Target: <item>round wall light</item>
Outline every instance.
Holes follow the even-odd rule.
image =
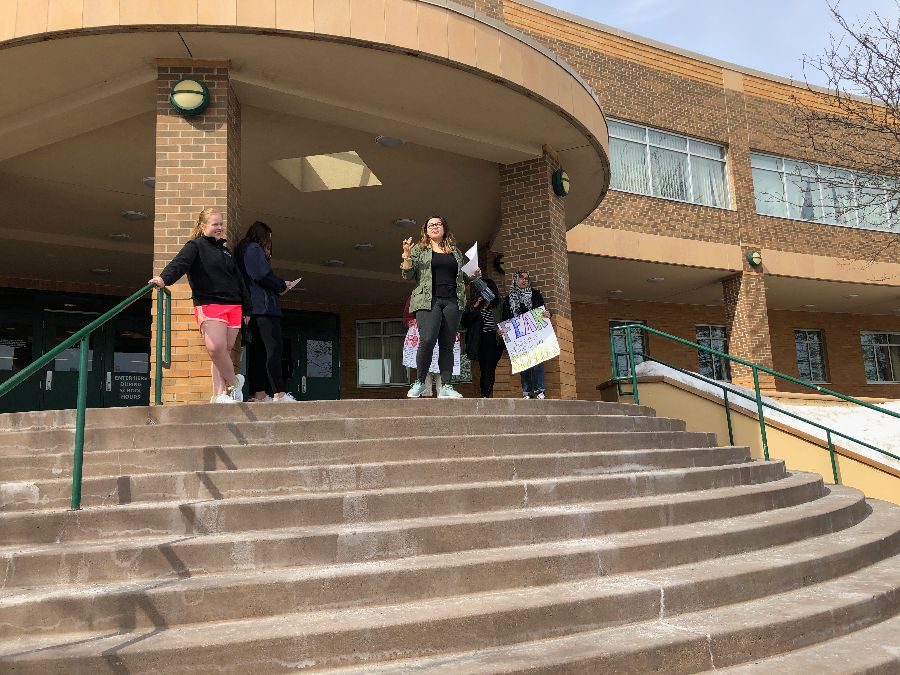
[[[758,249],[753,249],[747,252],[746,258],[748,262],[751,266],[756,267],[760,266],[762,262],[762,258],[761,253]]]
[[[169,99],[171,105],[181,114],[187,116],[193,116],[202,113],[208,105],[210,100],[209,90],[203,82],[194,79],[186,78],[175,83],[170,90]]]
[[[570,181],[567,172],[563,169],[558,169],[552,174],[551,181],[552,187],[555,194],[560,197],[564,197],[569,193],[570,187]]]
[[[154,189],[156,185],[156,180],[155,176],[149,176],[142,179],[142,183],[146,188]]]

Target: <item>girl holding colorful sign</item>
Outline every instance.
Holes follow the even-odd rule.
[[[509,294],[504,301],[502,311],[502,319],[505,321],[529,312],[544,305],[544,300],[540,291],[531,286],[529,273],[523,270],[515,272],[510,288]],[[544,373],[544,364],[542,362],[520,372],[520,376],[524,399],[534,398],[543,400],[545,396]],[[545,310],[542,315],[545,318],[550,318],[550,313]]]
[[[414,245],[411,237],[402,242],[401,277],[417,282],[410,301],[410,312],[415,314],[420,337],[416,358],[417,366],[417,378],[410,388],[407,397],[418,398],[425,392],[425,380],[431,362],[435,344],[439,347],[438,363],[442,383],[437,398],[462,398],[450,382],[454,363],[453,349],[462,311],[465,305],[465,288],[466,276],[463,270],[464,256],[457,246],[444,218],[434,215],[423,224],[420,242]],[[476,268],[472,277],[480,277],[480,270]]]

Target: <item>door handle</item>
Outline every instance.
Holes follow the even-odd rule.
[[[53,371],[49,369],[46,373],[45,386],[45,390],[48,391],[52,390]]]
[[[302,394],[306,394],[307,390],[307,378],[304,374],[301,378],[301,392]]]
[[[112,390],[112,386],[111,371],[107,371],[106,376],[106,392],[111,392]]]

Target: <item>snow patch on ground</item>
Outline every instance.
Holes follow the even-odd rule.
[[[900,456],[900,419],[852,404],[812,406],[802,405],[789,405],[764,396],[763,401],[861,440],[896,456]],[[638,376],[661,376],[690,385],[721,400],[723,396],[721,388],[658,363],[648,361],[637,365]],[[776,421],[812,437],[827,440],[825,431],[766,407],[764,414],[767,420]],[[833,435],[833,443],[896,469],[900,469],[900,461],[866,447]],[[756,411],[756,402],[736,396],[728,396],[733,407]],[[900,414],[900,401],[893,401],[876,407]],[[728,388],[753,396],[754,390],[730,383]]]

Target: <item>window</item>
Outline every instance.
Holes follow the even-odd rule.
[[[889,333],[865,332],[861,335],[866,378],[869,383],[879,382],[900,382],[900,333]]]
[[[628,355],[628,348],[626,340],[626,332],[622,330],[615,333],[613,337],[613,346],[616,368],[616,377],[628,377],[631,372]],[[643,362],[648,352],[647,347],[646,332],[632,329],[631,334],[635,365]],[[646,321],[634,320],[609,320],[610,328],[632,324],[646,325]]]
[[[728,360],[722,357],[718,357],[698,349],[698,373],[707,378],[717,380],[731,381],[730,369]],[[702,346],[724,353],[728,353],[727,332],[726,326],[701,324],[696,326],[696,342]]]
[[[357,357],[358,387],[404,385],[408,383],[407,369],[403,365],[403,344],[407,329],[402,320],[398,319],[370,320],[357,322]]]
[[[765,215],[858,228],[900,232],[900,216],[897,212],[894,197],[898,189],[896,179],[856,172],[829,166],[796,161],[776,156],[752,153],[751,162],[757,213]]]
[[[611,167],[611,189],[728,209],[728,193],[725,167],[726,155],[724,146],[628,123],[609,120]]]
[[[795,329],[794,334],[796,355],[799,377],[805,380],[816,383],[823,383],[827,382],[825,363],[825,351],[823,333],[819,330]]]

